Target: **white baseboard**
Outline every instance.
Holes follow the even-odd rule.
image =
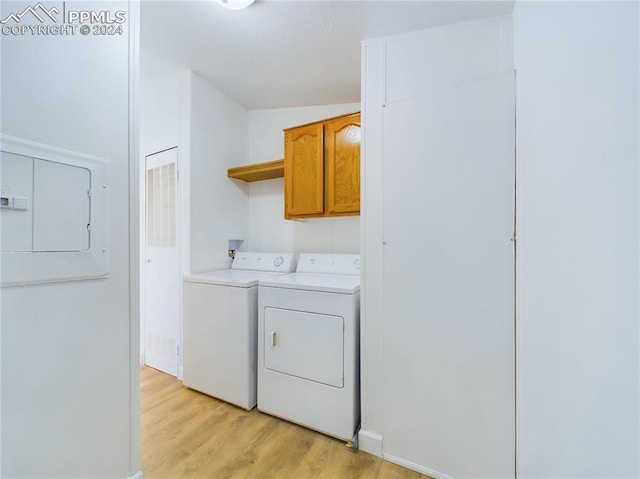
[[[360,429],[358,436],[358,447],[359,449],[379,457],[383,457],[382,442],[382,435],[371,431]]]
[[[422,466],[400,458],[390,455],[385,454],[383,457],[386,460],[392,463],[402,466],[420,473],[431,477],[435,479],[455,479],[454,477]]]
[[[143,479],[144,475],[143,475],[142,471],[138,471],[133,475],[126,479]]]

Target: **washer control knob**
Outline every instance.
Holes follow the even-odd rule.
[[[278,267],[282,265],[284,261],[284,258],[281,256],[279,256],[274,259],[274,266]]]
[[[359,270],[360,270],[360,258],[358,258],[354,260],[353,265],[354,269]]]

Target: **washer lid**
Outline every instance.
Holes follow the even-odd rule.
[[[360,276],[326,274],[304,273],[297,272],[263,279],[260,279],[259,285],[264,286],[291,289],[315,291],[344,294],[354,294],[360,291]]]
[[[199,283],[246,288],[256,286],[260,280],[279,275],[284,275],[282,273],[263,271],[250,271],[227,269],[229,270],[222,270],[186,275],[182,278],[186,282]]]

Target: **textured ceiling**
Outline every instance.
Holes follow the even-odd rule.
[[[186,69],[195,71],[248,109],[327,104],[360,101],[360,42],[367,39],[478,18],[511,13],[514,1],[395,1],[340,1],[276,1],[260,0],[245,10],[234,11],[226,9],[211,0],[187,1],[146,1],[141,2],[141,59],[142,77],[146,78]]]

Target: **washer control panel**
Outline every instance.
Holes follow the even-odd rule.
[[[285,273],[295,271],[296,261],[294,253],[278,253],[256,252],[237,252],[232,263],[231,269],[242,270],[284,272]]]
[[[356,254],[307,254],[305,253],[300,255],[296,271],[301,272],[327,274],[360,275],[360,256]]]

